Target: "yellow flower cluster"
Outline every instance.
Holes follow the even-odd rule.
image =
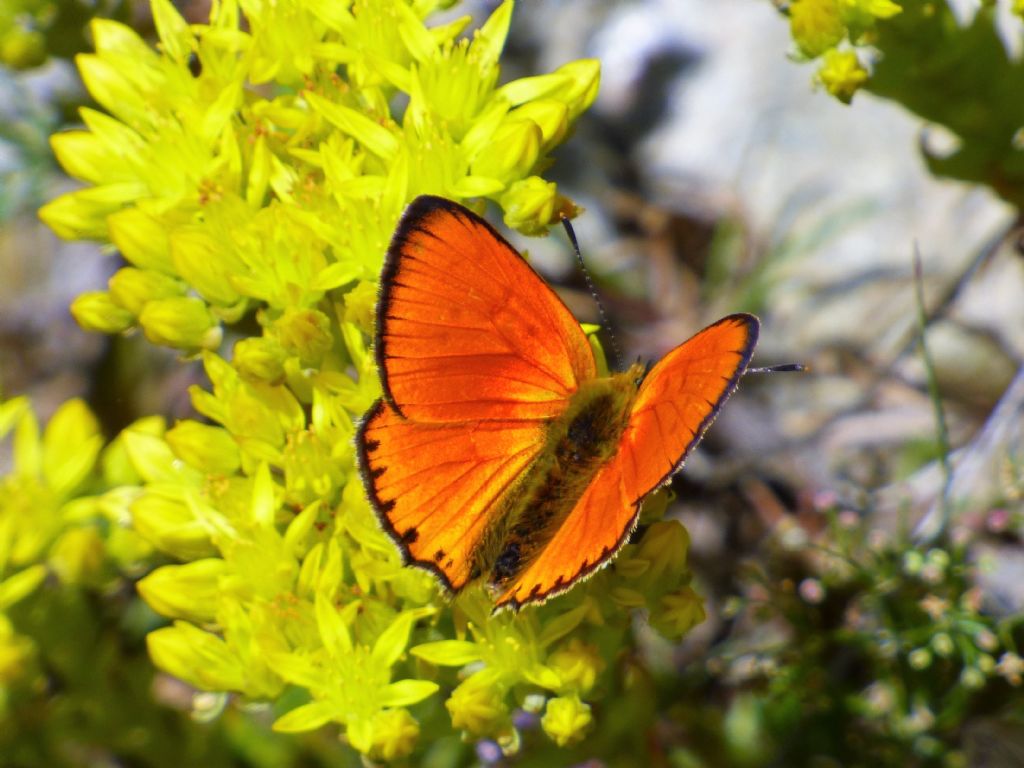
[[[901,6],[892,0],[793,0],[789,7],[791,34],[801,54],[810,59],[822,59],[817,78],[829,93],[844,103],[849,103],[856,92],[870,76],[861,58],[853,48],[841,46],[857,46],[870,41],[871,32],[877,20],[889,18],[901,12]]]
[[[125,474],[117,441],[104,450],[97,420],[81,400],[70,400],[59,407],[42,430],[26,398],[20,397],[0,403],[0,439],[12,437],[11,468],[0,480],[0,725],[13,690],[31,689],[39,672],[35,664],[36,648],[34,639],[17,631],[8,614],[11,608],[40,590],[49,573],[56,575],[59,585],[103,587],[116,571],[114,565],[128,566],[149,554],[152,549],[117,514],[116,492],[104,497],[82,496],[100,484],[108,484]]]
[[[597,62],[574,61],[553,72],[499,85],[499,60],[514,4],[506,0],[470,38],[462,37],[468,17],[429,27],[425,21],[445,0],[219,0],[208,24],[188,25],[167,0],[151,0],[160,45],[154,51],[129,28],[111,21],[93,22],[96,53],[77,58],[85,84],[103,111],[82,109],[84,129],[53,136],[53,148],[66,170],[87,185],[46,205],[39,214],[60,236],[112,243],[127,263],[103,290],[78,297],[71,309],[83,327],[112,334],[140,329],[149,341],[201,357],[210,386],[191,389],[192,404],[205,421],[187,420],[170,427],[156,417],[133,423],[108,450],[120,468],[89,501],[177,563],[156,568],[137,585],[146,603],[173,623],[148,634],[149,653],[158,667],[203,691],[236,693],[250,700],[275,701],[292,685],[306,699],[276,720],[276,731],[297,732],[337,723],[351,747],[374,759],[395,760],[416,749],[423,707],[444,711],[434,695],[444,684],[455,686],[445,705],[454,730],[517,747],[513,710],[539,695],[543,729],[559,745],[575,742],[591,725],[590,703],[609,693],[608,656],[629,640],[629,609],[645,609],[667,636],[679,636],[704,615],[699,597],[687,586],[686,533],[678,523],[655,523],[607,570],[560,599],[518,615],[496,615],[482,590],[470,591],[450,605],[428,574],[404,567],[369,506],[353,458],[354,423],[381,392],[369,340],[379,268],[396,221],[407,202],[422,192],[501,206],[507,225],[532,234],[576,209],[536,172],[597,94]],[[664,510],[654,504],[644,520]]]

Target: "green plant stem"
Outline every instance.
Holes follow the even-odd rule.
[[[949,457],[950,447],[946,422],[933,361],[926,340],[926,333],[928,321],[923,292],[923,276],[920,250],[915,242],[914,257],[914,283],[920,347],[925,368],[929,395],[933,407],[940,452],[940,459],[943,476],[943,484],[939,499],[940,525],[929,537],[930,542],[946,536],[951,520],[951,511],[949,493],[952,481],[952,474]]]

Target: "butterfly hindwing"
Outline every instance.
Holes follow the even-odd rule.
[[[750,360],[758,333],[758,320],[751,315],[738,314],[724,318],[677,347],[656,364],[640,386],[616,453],[602,466],[548,544],[498,598],[497,605],[517,608],[528,602],[541,601],[564,590],[608,561],[623,544],[635,525],[643,497],[670,479],[737,385]]]
[[[484,419],[531,420],[550,418],[562,412],[579,383],[596,375],[592,351],[580,327],[564,304],[507,242],[482,219],[461,206],[441,198],[420,196],[406,209],[390,246],[382,276],[378,308],[376,353],[387,400],[401,415],[420,422],[453,423]]]
[[[479,574],[473,573],[476,551],[503,500],[543,447],[543,427],[538,422],[490,421],[471,424],[420,424],[402,418],[382,399],[371,408],[357,434],[357,456],[370,499],[384,527],[402,551],[405,561],[433,571],[450,591],[456,592]]]

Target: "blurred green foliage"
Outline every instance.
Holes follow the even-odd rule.
[[[690,675],[692,703],[678,716],[690,732],[688,766],[914,766],[934,768],[976,765],[968,735],[981,724],[1004,723],[1009,732],[1024,722],[1024,615],[999,613],[998,606],[984,604],[976,575],[985,565],[969,558],[970,545],[996,528],[1002,533],[1020,530],[1024,515],[1019,500],[984,517],[982,530],[961,526],[934,547],[914,544],[907,531],[885,531],[870,524],[868,516],[842,507],[823,494],[818,514],[799,521],[784,517],[770,533],[763,560],[748,563],[742,571],[740,596],[727,603],[726,614],[744,629],[718,648],[702,670]],[[720,720],[701,710],[703,701],[725,698],[729,703]],[[1014,750],[1020,741],[1005,735],[992,749]]]
[[[900,104],[934,126],[940,126],[951,134],[954,147],[930,147],[926,139],[921,148],[931,171],[937,175],[987,186],[1020,211],[1024,206],[1024,62],[1019,50],[1023,42],[1019,22],[1024,16],[1024,5],[1016,1],[1012,6],[1017,17],[1000,18],[996,1],[987,0],[978,7],[956,10],[943,0],[795,0],[779,5],[790,17],[792,34],[800,57],[820,61],[816,79],[829,93],[848,104],[860,88]]]
[[[0,64],[13,69],[21,70],[39,66],[52,57],[68,59],[88,47],[87,33],[89,21],[93,18],[113,18],[126,21],[134,3],[130,0],[6,0],[0,7]]]
[[[996,31],[994,6],[983,7],[966,26],[958,25],[945,3],[904,3],[904,12],[879,24],[873,44],[882,52],[865,87],[874,94],[898,102],[928,122],[945,127],[955,136],[956,146],[949,151],[931,152],[926,144],[921,148],[933,174],[987,186],[1020,211],[1024,208],[1024,58],[1012,58]]]

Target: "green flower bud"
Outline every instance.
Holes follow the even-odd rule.
[[[246,691],[246,661],[233,651],[223,639],[183,621],[176,621],[173,626],[155,630],[147,635],[146,642],[150,658],[157,667],[201,690],[220,691]]]
[[[840,0],[794,0],[789,7],[791,34],[802,54],[813,59],[836,45],[845,37],[846,29],[842,16]]]
[[[223,306],[230,306],[239,302],[242,297],[234,287],[230,279],[232,274],[239,274],[244,268],[240,261],[233,257],[224,243],[215,239],[204,231],[189,228],[176,231],[170,241],[171,258],[178,273],[204,298],[211,303]]]
[[[643,608],[646,604],[646,599],[642,593],[636,590],[624,587],[616,587],[611,590],[609,595],[613,602],[620,607],[625,609],[634,608]]]
[[[473,162],[472,175],[501,180],[509,180],[521,178],[529,173],[536,163],[540,153],[543,140],[542,130],[534,121],[526,119],[516,119],[512,117],[497,127],[488,144]]]
[[[103,439],[98,421],[85,403],[79,399],[72,399],[62,404],[48,422],[43,435],[43,475],[51,491],[63,499],[70,496],[88,480],[102,447]]]
[[[905,553],[903,557],[903,570],[905,574],[912,576],[918,574],[921,570],[924,564],[924,557],[918,550],[910,550]]]
[[[189,420],[180,422],[166,433],[165,438],[176,456],[191,466],[207,474],[220,475],[231,475],[240,467],[240,453],[237,445],[229,432],[223,428],[207,425]]]
[[[704,621],[706,617],[703,601],[693,588],[687,585],[676,591],[665,595],[659,602],[657,609],[653,610],[650,619],[651,626],[668,638],[679,638]]]
[[[94,134],[88,131],[64,131],[51,135],[50,140],[51,148],[56,158],[67,174],[74,178],[95,184],[102,183],[108,174],[111,158],[107,146]]]
[[[95,527],[72,528],[62,534],[52,547],[49,558],[50,565],[64,584],[95,584],[101,576],[105,557],[103,541]]]
[[[908,658],[908,662],[913,669],[920,670],[925,669],[931,665],[932,659],[932,654],[927,648],[918,648],[910,652]]]
[[[289,502],[303,506],[319,498],[328,498],[344,483],[346,475],[332,454],[331,446],[319,438],[314,432],[303,431],[288,436],[283,456],[283,462]]]
[[[330,320],[324,313],[312,309],[288,309],[273,325],[278,339],[285,351],[299,357],[304,363],[315,364],[331,349],[334,340],[330,328]]]
[[[38,30],[24,28],[17,24],[7,27],[4,34],[0,39],[0,62],[14,70],[36,67],[46,61],[47,55],[45,36]]]
[[[418,739],[420,731],[419,724],[405,708],[381,710],[374,716],[371,727],[371,746],[369,752],[371,758],[388,762],[403,758],[412,753]]]
[[[131,505],[131,510],[133,526],[138,533],[160,550],[184,560],[192,560],[216,554],[207,526],[198,520],[185,502],[172,496],[148,491]]]
[[[509,716],[504,689],[494,681],[492,676],[485,673],[477,673],[468,678],[455,688],[445,705],[449,712],[453,727],[478,736],[490,735],[497,732],[507,720]]]
[[[276,339],[265,337],[254,337],[239,341],[234,345],[232,363],[242,377],[250,381],[259,381],[277,385],[283,381],[285,374],[284,364],[288,356],[285,350]]]
[[[184,295],[185,288],[180,281],[159,272],[128,267],[119,270],[108,281],[110,295],[115,302],[135,316],[140,314],[145,304],[152,300]]]
[[[138,592],[153,610],[166,617],[187,620],[197,623],[207,623],[215,621],[219,600],[222,594],[222,579],[229,574],[229,565],[221,558],[207,558],[180,565],[169,565],[158,568],[137,583]]]
[[[541,99],[527,103],[516,109],[511,113],[512,117],[533,122],[539,129],[541,133],[541,151],[545,152],[560,144],[567,134],[570,128],[569,109],[565,103],[552,99]]]
[[[565,101],[569,110],[568,116],[571,121],[575,121],[585,110],[589,108],[596,98],[599,90],[600,80],[600,62],[595,59],[582,59],[568,62],[553,73],[567,78],[567,85],[551,96]]]
[[[94,291],[81,294],[71,303],[70,312],[78,324],[85,330],[104,333],[119,333],[131,328],[135,321],[133,314],[115,302],[109,293],[104,291]]]
[[[138,208],[133,207],[121,210],[109,216],[108,223],[111,239],[125,259],[132,264],[142,269],[153,270],[168,274],[176,274],[171,259],[166,225]]]
[[[931,640],[930,644],[935,653],[944,658],[947,658],[953,654],[955,647],[953,640],[946,632],[941,632],[934,635]]]
[[[223,333],[221,327],[203,301],[193,297],[176,297],[152,301],[146,304],[139,318],[140,323],[148,339],[153,343],[190,351],[201,349],[215,349],[220,345]]]
[[[512,184],[501,197],[499,202],[504,210],[504,220],[507,225],[526,234],[542,234],[547,226],[557,221],[560,213],[571,207],[566,200],[558,194],[556,184],[536,176],[532,176]]]
[[[650,565],[642,575],[639,588],[654,588],[660,585],[667,589],[676,584],[686,569],[687,556],[690,543],[689,535],[685,527],[676,520],[662,520],[651,524],[645,533],[636,553],[636,558],[648,561]]]
[[[344,322],[355,324],[361,330],[371,336],[375,326],[375,316],[378,293],[377,284],[367,281],[361,281],[351,290],[346,293],[344,299],[344,311],[343,318]]]
[[[945,549],[933,548],[928,551],[926,557],[927,564],[944,571],[950,566],[950,558],[949,554]]]
[[[581,740],[592,721],[590,706],[575,696],[569,697],[556,697],[549,700],[544,715],[541,719],[541,725],[545,732],[558,746],[563,747]]]
[[[57,198],[42,206],[38,212],[39,218],[61,238],[69,240],[78,239],[107,240],[109,236],[107,225],[108,218],[127,203],[133,202],[148,192],[145,186],[134,181],[80,189]]]
[[[827,52],[816,77],[829,94],[845,104],[849,104],[855,94],[868,79],[868,72],[861,64],[856,54],[852,51],[839,51],[832,49]]]
[[[960,683],[966,688],[973,690],[981,689],[985,684],[986,680],[985,675],[979,668],[968,666],[961,671],[960,678]]]
[[[583,642],[578,638],[573,638],[548,658],[547,665],[556,672],[565,688],[584,694],[593,687],[597,677],[604,668],[605,664],[597,647]]]
[[[592,104],[598,93],[600,77],[600,62],[594,59],[586,59],[570,62],[549,74],[519,79],[506,84],[499,89],[498,94],[515,106],[542,99],[553,99],[565,103],[569,110],[569,120],[574,120]]]

